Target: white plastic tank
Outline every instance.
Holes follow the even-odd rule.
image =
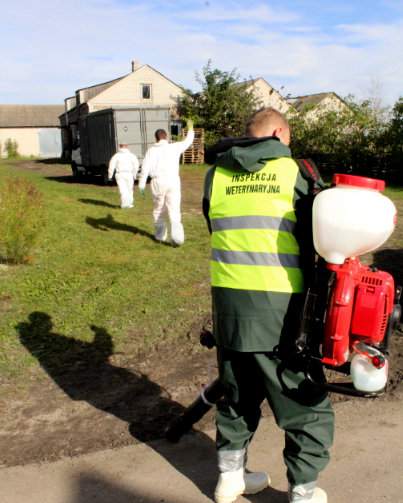
[[[386,386],[388,378],[388,360],[384,358],[381,352],[367,346],[369,350],[370,354],[356,353],[353,357],[351,363],[351,377],[355,388],[360,391],[372,393],[382,391]],[[382,359],[383,363],[380,367],[375,365],[371,359],[375,357]]]
[[[358,256],[376,249],[380,246],[389,238],[393,231],[396,223],[396,209],[392,201],[380,193],[385,187],[385,181],[375,179],[350,175],[335,174],[333,178],[334,187],[321,192],[315,197],[313,207],[313,235],[315,250],[328,262],[334,264],[343,264],[346,258]]]

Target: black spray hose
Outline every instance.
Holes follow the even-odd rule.
[[[190,430],[194,424],[198,422],[216,403],[223,396],[223,389],[218,379],[216,379],[203,389],[199,396],[181,415],[174,419],[165,432],[165,438],[172,442],[178,442],[182,436]],[[210,349],[215,346],[215,340],[213,334],[208,330],[204,329],[200,335],[200,344]]]
[[[169,426],[165,433],[165,438],[171,442],[178,442],[184,434],[188,432],[192,427],[196,423],[210,410],[223,395],[223,390],[218,378],[210,383],[207,387],[203,389],[199,396],[179,417],[175,418]]]

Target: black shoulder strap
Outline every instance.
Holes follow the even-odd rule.
[[[314,162],[310,159],[296,159],[297,164],[300,170],[302,176],[308,181],[312,191],[315,193],[324,188],[325,186],[322,179],[318,169]]]

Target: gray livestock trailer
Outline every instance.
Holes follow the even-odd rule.
[[[77,177],[83,174],[101,175],[107,184],[107,171],[110,158],[117,152],[120,143],[127,143],[130,151],[136,155],[141,163],[149,146],[155,143],[154,133],[158,129],[165,129],[168,133],[170,129],[170,113],[169,108],[159,107],[115,107],[90,113],[79,121],[79,143],[72,153],[72,158],[71,162],[73,175]]]

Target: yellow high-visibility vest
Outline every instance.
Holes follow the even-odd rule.
[[[297,164],[290,158],[286,157],[268,161],[261,171],[253,173],[220,167],[216,167],[213,180],[209,214],[212,229],[211,286],[236,289],[296,293],[303,291],[303,276],[299,261],[299,247],[294,234],[296,218],[293,202],[295,185],[299,170]]]

